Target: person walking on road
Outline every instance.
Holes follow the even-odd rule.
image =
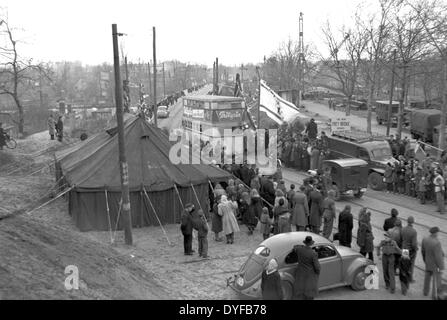
[[[267,207],[263,207],[261,216],[260,221],[260,232],[263,236],[264,241],[270,237],[271,230],[271,227],[273,223],[273,215],[270,215],[269,211]]]
[[[322,187],[318,186],[317,187],[313,189],[310,193],[310,198],[311,204],[310,209],[309,224],[313,233],[318,234],[320,233],[320,229],[322,221],[322,217],[323,209],[322,205],[323,201],[323,197],[321,192],[321,188]]]
[[[329,190],[328,195],[324,200],[322,205],[323,207],[323,224],[324,222],[323,229],[323,235],[328,241],[332,233],[335,217],[336,219],[336,211],[334,198],[335,196],[335,191],[333,190]]]
[[[305,231],[306,226],[308,225],[309,209],[308,200],[306,195],[304,194],[305,188],[304,186],[300,186],[300,191],[295,193],[292,199],[292,219],[291,223],[296,226],[296,231]]]
[[[357,244],[360,248],[360,253],[366,257],[367,255],[370,260],[374,262],[374,258],[373,254],[374,246],[373,242],[374,238],[372,231],[372,227],[370,221],[370,212],[366,212],[366,208],[362,208],[359,214],[359,223],[357,235]]]
[[[432,298],[436,299],[440,293],[442,272],[444,269],[444,253],[439,240],[438,239],[438,234],[440,230],[438,227],[433,227],[429,229],[430,236],[424,238],[422,242],[421,251],[424,263],[425,263],[425,268],[424,287],[423,292],[424,296],[428,296],[430,289],[431,281],[433,276],[433,283]]]
[[[284,199],[280,197],[279,202],[279,206],[275,206],[274,211],[274,216],[276,220],[277,218],[278,224],[278,234],[281,233],[291,232],[290,218],[290,214],[289,210],[285,205]]]
[[[193,204],[189,203],[185,205],[185,208],[182,214],[181,223],[181,229],[184,239],[184,254],[187,255],[192,255],[194,251],[192,249],[193,227],[193,219],[192,214],[195,209]]]
[[[445,181],[443,177],[442,172],[440,169],[436,169],[435,177],[433,181],[435,194],[436,196],[437,208],[438,206],[437,212],[439,212],[442,214],[446,213],[445,212],[444,194],[445,190]]]
[[[386,289],[393,293],[395,292],[395,254],[402,254],[402,252],[395,241],[391,237],[391,232],[387,231],[384,235],[386,240],[382,240],[377,248],[377,254],[380,259],[380,252],[382,247],[382,263],[384,278]]]
[[[64,117],[60,116],[59,117],[55,127],[56,129],[58,140],[60,142],[62,142],[63,138],[63,134],[64,126],[62,119]]]
[[[294,291],[294,298],[300,300],[313,300],[318,293],[318,283],[321,267],[319,262],[317,253],[311,247],[314,243],[314,242],[311,236],[307,236],[303,242],[305,246],[301,245],[296,245],[294,248],[297,258],[298,263],[295,276]]]
[[[280,275],[278,271],[278,264],[275,259],[271,259],[262,274],[261,279],[261,284],[262,296],[263,300],[283,300],[283,292],[281,284],[281,279]]]
[[[351,247],[352,238],[353,220],[353,216],[351,212],[351,207],[350,205],[346,205],[344,209],[340,212],[338,220],[338,232],[339,244],[343,246],[350,247]]]
[[[52,140],[54,140],[55,133],[56,123],[55,119],[54,119],[52,114],[51,113],[47,121],[47,122],[50,138]]]
[[[208,234],[208,225],[202,209],[198,210],[198,215],[199,219],[197,227],[198,231],[198,252],[200,257],[204,258],[208,258],[208,242],[207,238]]]
[[[418,250],[417,233],[413,226],[414,220],[414,216],[409,216],[407,220],[407,226],[402,229],[402,249],[405,249],[409,251],[409,258],[411,263],[410,272],[410,282],[414,282],[413,272],[416,255]]]
[[[402,255],[399,262],[399,277],[401,285],[401,289],[402,295],[406,296],[407,292],[408,292],[411,281],[411,268],[412,262],[411,264],[410,254],[408,249],[403,249],[402,251]]]

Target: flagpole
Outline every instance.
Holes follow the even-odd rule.
[[[260,126],[260,103],[261,85],[261,79],[260,75],[259,66],[257,66],[256,69],[258,77],[258,110],[257,119],[258,123],[257,127],[259,130]]]

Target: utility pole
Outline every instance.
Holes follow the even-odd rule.
[[[130,113],[130,99],[129,80],[129,76],[127,60],[127,55],[125,58],[125,68],[126,78],[123,82],[124,100],[124,112]]]
[[[392,76],[391,80],[390,97],[388,110],[387,121],[387,136],[391,135],[390,134],[391,119],[392,109],[393,98],[394,88],[395,71],[396,59],[396,54],[397,52],[395,48],[393,51],[393,57]]]
[[[216,76],[215,61],[213,63],[213,94],[215,94],[216,90]]]
[[[241,82],[241,87],[242,91],[244,89],[243,86],[243,74],[244,70],[248,70],[248,68],[244,68],[244,66],[242,63],[241,68],[241,80],[240,78]]]
[[[166,97],[165,78],[165,71],[164,62],[163,65],[163,89],[164,97]]]
[[[399,66],[400,69],[403,69],[402,73],[402,79],[401,90],[399,101],[398,119],[397,136],[400,140],[401,139],[403,123],[404,104],[406,93],[407,88],[406,86],[407,76],[407,72],[408,64],[404,61],[402,66]]]
[[[219,92],[219,72],[218,63],[218,59],[216,56],[216,94],[215,92],[216,96]]]
[[[153,73],[154,79],[153,88],[154,88],[153,92],[154,114],[154,123],[157,128],[157,96],[156,92],[157,82],[157,75],[156,64],[157,66],[156,59],[156,31],[154,26],[153,29]]]
[[[148,79],[149,91],[148,89],[149,99],[153,98],[152,97],[152,86],[151,81],[152,83],[151,78],[151,69],[150,62],[148,62]],[[150,102],[149,103],[150,105]]]
[[[121,183],[122,197],[122,208],[124,228],[125,243],[131,246],[133,242],[132,237],[132,230],[131,211],[129,191],[128,165],[126,159],[124,137],[123,110],[123,97],[121,87],[120,65],[119,61],[118,42],[118,36],[122,35],[117,32],[117,25],[112,23],[113,52],[114,58],[115,88],[116,112],[118,135],[119,158],[120,166]]]
[[[299,17],[299,58],[298,62],[299,76],[298,94],[297,101],[297,106],[299,109],[301,101],[301,96],[304,90],[304,72],[303,68],[304,64],[304,53],[303,32],[303,14],[304,13],[300,12]]]
[[[261,124],[260,117],[260,103],[261,85],[261,79],[259,67],[257,65],[256,69],[258,77],[258,104],[257,121],[257,129],[261,128],[260,127],[260,122]]]
[[[42,72],[40,68],[39,71],[39,91],[40,105],[40,109],[43,110],[43,100],[42,83]]]
[[[445,150],[445,129],[446,123],[447,101],[447,48],[443,49],[446,51],[443,57],[444,75],[443,87],[444,93],[444,97],[443,101],[441,117],[440,122],[440,130],[439,135],[438,148]]]

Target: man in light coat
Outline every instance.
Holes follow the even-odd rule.
[[[322,187],[318,186],[310,192],[310,198],[311,204],[310,211],[309,224],[313,233],[319,234],[322,221],[323,206],[322,208],[323,197],[321,192],[321,188]]]
[[[422,242],[421,251],[424,263],[425,263],[425,270],[424,287],[423,292],[424,296],[428,296],[430,289],[431,281],[433,276],[434,280],[434,284],[436,284],[436,289],[433,285],[432,296],[435,300],[440,292],[441,284],[442,271],[444,270],[444,253],[442,249],[441,244],[437,237],[440,230],[438,227],[433,227],[429,230],[430,236],[424,238]]]
[[[304,231],[306,226],[308,225],[309,209],[307,196],[304,194],[305,188],[304,186],[300,186],[300,191],[295,193],[292,199],[292,219],[291,223],[296,226],[296,231]]]
[[[323,236],[327,239],[329,239],[332,233],[334,222],[336,215],[335,200],[334,202],[335,192],[334,190],[329,190],[328,195],[326,199],[324,199],[322,206],[324,211],[323,212],[323,223],[324,221],[323,230]]]
[[[436,210],[442,214],[446,213],[445,212],[444,203],[445,181],[443,177],[440,169],[436,169],[436,174],[434,180],[433,179],[434,188],[438,210]]]

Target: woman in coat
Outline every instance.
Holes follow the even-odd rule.
[[[340,212],[338,221],[338,225],[339,243],[340,245],[348,247],[351,247],[352,238],[353,220],[353,216],[351,212],[351,207],[350,205],[346,205],[344,209]]]
[[[262,207],[262,212],[260,220],[260,232],[263,236],[264,241],[265,240],[269,238],[271,231],[271,227],[273,223],[273,216],[271,216],[267,208],[266,207]]]
[[[262,274],[261,279],[262,279],[261,284],[262,296],[263,300],[283,300],[283,293],[281,283],[281,279],[280,275],[278,271],[278,265],[275,259],[271,259]]]
[[[227,244],[234,244],[234,232],[238,232],[240,231],[234,212],[237,207],[237,203],[235,202],[228,201],[226,196],[223,195],[218,206],[218,213],[222,218],[223,230],[226,236],[227,240]]]
[[[223,231],[222,217],[218,212],[218,203],[220,200],[220,196],[219,196],[213,205],[212,216],[212,232],[214,232],[215,236],[215,241],[219,242],[223,240],[219,237],[219,233]]]
[[[291,224],[296,226],[296,231],[304,231],[306,226],[308,225],[309,208],[308,204],[308,200],[304,192],[305,189],[303,185],[300,188],[300,192],[296,192],[292,199],[292,207],[293,205],[292,213]]]
[[[368,258],[372,261],[374,261],[373,250],[374,250],[374,246],[373,242],[374,238],[370,221],[370,212],[366,212],[366,208],[362,208],[361,212],[359,214],[359,225],[357,235],[357,243],[360,248],[360,252],[364,257],[368,254]]]

